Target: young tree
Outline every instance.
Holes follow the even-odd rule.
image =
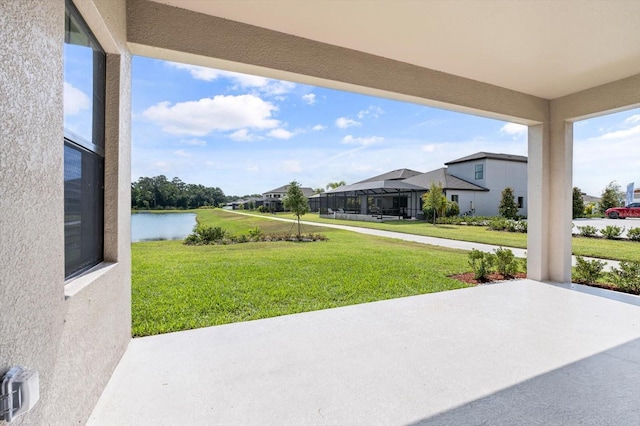
[[[283,200],[284,207],[290,210],[297,217],[298,229],[297,237],[300,238],[301,232],[300,221],[300,217],[310,211],[308,200],[303,193],[299,184],[295,180],[290,183],[286,194]]]
[[[443,192],[442,186],[432,181],[428,192],[423,195],[423,210],[426,217],[431,214],[433,218],[433,223],[435,226],[436,216],[444,216],[445,211],[446,207],[446,197]]]
[[[621,190],[621,186],[616,183],[616,181],[611,181],[606,187],[603,191],[601,196],[600,209],[602,214],[608,209],[612,207],[616,207],[620,206],[624,204],[624,194]]]
[[[511,219],[516,219],[518,211],[518,207],[514,199],[513,189],[507,186],[502,192],[502,197],[499,206],[499,211],[500,215],[506,218]]]
[[[585,206],[583,197],[581,191],[578,187],[573,187],[573,218],[579,218],[584,216]]]

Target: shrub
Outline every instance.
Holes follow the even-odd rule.
[[[526,251],[525,253],[525,257],[521,259],[522,263],[522,269],[525,274],[527,271],[527,262]]]
[[[469,264],[473,271],[474,275],[474,279],[480,282],[484,282],[487,281],[488,275],[491,273],[494,262],[495,262],[494,257],[491,253],[486,253],[480,250],[472,249],[468,256],[469,260]]]
[[[219,227],[212,227],[200,225],[195,226],[193,231],[185,240],[185,244],[192,245],[209,244],[221,242],[223,240],[227,237],[227,232],[223,229]]]
[[[637,294],[640,294],[640,261],[620,261],[620,268],[611,268],[610,276],[614,284],[621,290]]]
[[[508,229],[509,223],[508,219],[502,218],[495,218],[490,221],[489,226],[490,229],[496,231],[502,231]]]
[[[587,226],[579,226],[577,227],[579,231],[581,236],[591,238],[596,236],[598,231],[595,227],[590,225],[585,225]]]
[[[607,225],[605,228],[599,231],[606,239],[614,239],[620,237],[620,235],[624,232],[625,228],[623,226],[622,228],[618,226]]]
[[[260,241],[264,234],[260,227],[251,228],[248,232],[249,237],[253,240],[256,241]]]
[[[447,205],[445,215],[447,217],[455,217],[459,215],[460,211],[458,203],[454,201],[450,201],[452,202],[447,202]]]
[[[257,208],[257,210],[258,212],[263,213],[267,211],[266,207],[263,205],[262,205]]]
[[[504,249],[501,247],[494,250],[495,254],[495,264],[497,272],[504,277],[513,277],[517,273],[518,269],[518,263],[511,249]]]
[[[637,228],[630,228],[627,232],[627,236],[630,240],[635,241],[640,241],[640,227],[635,227]]]
[[[590,261],[586,260],[581,256],[576,256],[575,281],[581,283],[595,283],[603,274],[603,269],[606,262],[600,261],[595,259]]]

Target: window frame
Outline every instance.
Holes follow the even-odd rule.
[[[484,169],[483,164],[475,164],[475,180],[482,180],[484,177]]]
[[[65,0],[65,19],[64,44],[84,46],[91,49],[92,84],[91,99],[91,141],[67,128],[67,121],[65,116],[63,144],[64,148],[65,174],[66,179],[67,147],[80,154],[80,174],[79,181],[80,195],[74,198],[70,183],[64,182],[65,238],[65,280],[78,277],[104,261],[105,227],[105,151],[106,72],[107,56],[104,50],[80,13],[70,0]],[[70,226],[76,226],[80,236],[78,246],[71,246],[69,239],[73,232]],[[82,206],[69,212],[69,206],[78,203]],[[68,216],[79,216],[81,220],[68,220]],[[88,256],[78,256],[76,252],[85,253],[89,250]],[[89,207],[81,202],[88,199],[90,203]],[[72,253],[75,257],[75,263],[69,260]],[[64,53],[63,61],[69,60]]]

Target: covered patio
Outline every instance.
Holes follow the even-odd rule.
[[[339,187],[319,194],[319,210],[321,217],[370,221],[381,221],[386,218],[395,220],[402,219],[416,218],[421,216],[421,208],[420,195],[426,191],[423,187],[395,180],[384,180],[380,181],[368,181]]]
[[[559,286],[524,280],[424,295],[136,339],[132,341],[88,422],[90,426],[129,425],[367,425],[640,425],[640,298],[621,296],[622,302],[603,297],[607,292],[589,290],[600,296]]]
[[[407,1],[383,0],[375,2],[337,1],[45,0],[36,2],[0,1],[2,55],[0,140],[19,142],[3,144],[0,162],[0,236],[0,298],[6,302],[1,311],[0,371],[5,372],[13,365],[27,365],[40,372],[40,401],[16,424],[83,424],[91,417],[90,424],[588,424],[639,425],[640,314],[638,306],[562,287],[571,285],[573,130],[575,122],[640,106],[640,1]],[[131,75],[132,54],[353,92],[461,112],[528,126],[528,280],[131,340]],[[104,52],[104,95],[93,100],[104,114],[104,207],[100,264],[75,279],[65,279],[64,187],[64,61],[65,11],[72,2]],[[361,165],[353,148],[354,167]]]

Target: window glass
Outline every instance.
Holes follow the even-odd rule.
[[[518,208],[523,208],[524,202],[524,197],[518,197],[518,203],[517,201]]]
[[[457,195],[451,195],[451,201],[454,202],[458,203],[459,199],[459,196]]]
[[[67,0],[65,16],[64,71],[64,180],[65,277],[69,278],[79,274],[102,261],[103,257],[104,227],[104,124],[105,54],[71,2]]]
[[[483,166],[482,164],[479,164],[475,165],[475,178],[476,180],[480,180],[483,179]]]

